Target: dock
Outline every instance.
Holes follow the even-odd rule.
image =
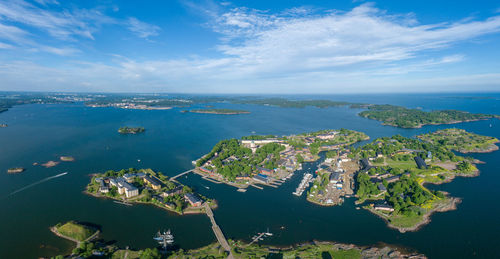
[[[229,256],[227,258],[231,259],[235,259],[234,258],[231,252],[231,248],[219,226],[217,224],[215,220],[213,212],[210,207],[208,203],[204,204],[205,211],[208,217],[209,217],[212,224],[212,229],[218,241],[222,247],[225,251],[229,252]]]
[[[303,178],[298,187],[297,187],[295,192],[292,193],[297,196],[301,196],[307,187],[309,187],[310,182],[312,181],[313,175],[309,173],[306,173]]]

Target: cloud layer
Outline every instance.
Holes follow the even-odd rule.
[[[455,50],[455,45],[500,32],[500,15],[477,21],[468,17],[460,21],[444,22],[437,24],[421,24],[414,14],[391,14],[370,4],[362,4],[348,11],[295,8],[276,13],[224,4],[213,10],[206,10],[209,28],[220,35],[213,57],[207,58],[203,57],[161,60],[150,57],[135,61],[122,56],[116,56],[105,64],[73,61],[63,68],[45,67],[34,62],[18,62],[4,65],[0,72],[0,77],[20,86],[34,84],[18,74],[18,70],[29,70],[39,75],[38,86],[43,87],[45,80],[64,90],[80,89],[92,91],[133,91],[137,92],[156,91],[179,92],[271,92],[275,93],[314,92],[328,93],[370,91],[407,91],[409,87],[424,83],[423,91],[449,90],[456,84],[456,90],[467,90],[464,82],[482,84],[484,90],[498,90],[497,84],[500,73],[491,73],[464,75],[448,75],[436,73],[417,77],[411,75],[421,72],[437,71],[450,65],[467,62],[467,54]],[[37,5],[21,1],[11,2],[0,2],[0,50],[12,48],[14,42],[30,40],[30,33],[11,24],[15,22],[39,29],[61,40],[69,42],[80,39],[94,40],[94,34],[102,24],[121,24],[141,39],[157,36],[161,27],[144,23],[132,17],[121,21],[110,17],[97,10],[43,11],[43,6],[57,3],[42,1]],[[38,50],[61,55],[78,54],[78,49],[38,46]]]

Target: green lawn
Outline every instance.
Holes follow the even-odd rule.
[[[90,237],[91,235],[95,233],[95,230],[91,228],[77,223],[73,221],[69,221],[63,225],[56,227],[58,232],[63,235],[70,238],[80,241],[83,241]]]

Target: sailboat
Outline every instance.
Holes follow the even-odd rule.
[[[273,235],[270,231],[269,233],[269,228],[267,228],[267,232],[264,234],[268,236],[273,236]]]

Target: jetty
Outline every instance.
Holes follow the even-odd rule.
[[[231,259],[235,259],[234,258],[231,252],[231,248],[219,226],[217,224],[215,220],[213,212],[210,207],[211,206],[207,203],[204,204],[205,211],[208,217],[209,217],[212,224],[212,229],[218,241],[222,247],[225,251],[229,252],[229,256],[227,258]]]

